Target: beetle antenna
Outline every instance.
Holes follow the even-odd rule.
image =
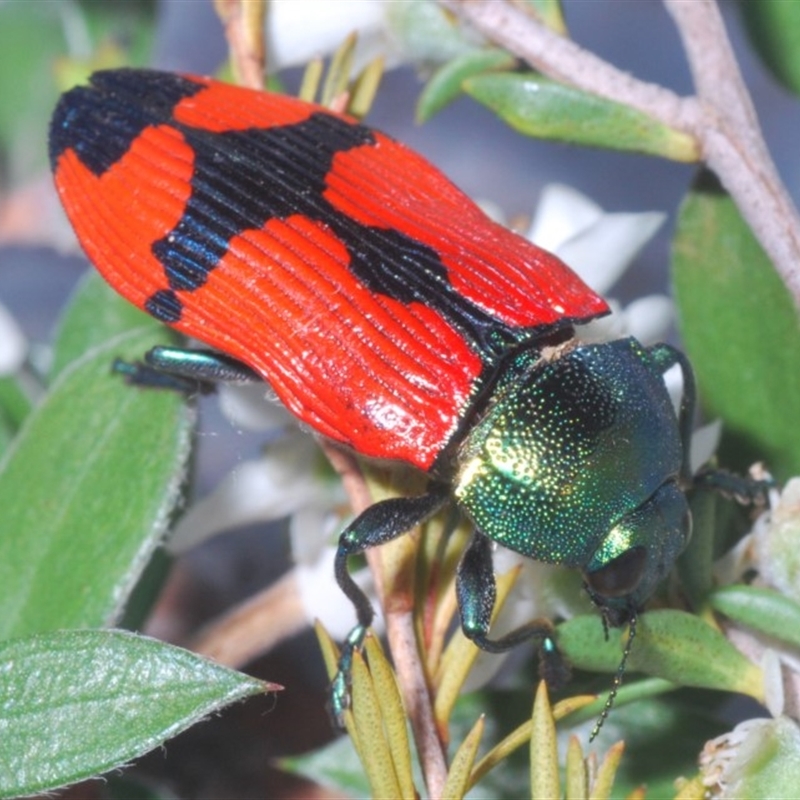
[[[589,743],[592,743],[601,730],[613,707],[618,691],[622,684],[628,658],[632,648],[632,644],[636,634],[636,629],[638,617],[635,611],[631,615],[629,623],[629,631],[626,644],[621,661],[615,675],[612,683],[612,687],[602,711],[596,722],[589,739]]]

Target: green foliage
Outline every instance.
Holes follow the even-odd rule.
[[[62,318],[40,399],[33,402],[20,375],[0,378],[0,798],[46,791],[122,765],[225,705],[270,687],[171,646],[104,626],[145,617],[159,590],[165,567],[158,548],[181,507],[192,450],[193,409],[175,393],[133,390],[109,370],[114,358],[138,359],[149,347],[172,339],[149,318],[122,302],[95,276],[85,281]],[[446,755],[440,796],[624,797],[648,788],[649,797],[674,797],[676,778],[689,779],[682,796],[699,796],[715,751],[725,754],[721,768],[735,796],[780,797],[797,790],[800,741],[797,719],[752,720],[732,731],[717,713],[728,692],[775,705],[774,660],[743,654],[726,635],[732,627],[741,639],[755,633],[797,659],[800,606],[791,590],[747,585],[740,575],[770,578],[760,543],[741,549],[742,567],[721,569],[714,562],[739,533],[716,497],[698,490],[691,499],[696,535],[678,565],[682,587],[670,584],[639,619],[623,685],[597,742],[606,755],[598,764],[581,746],[602,711],[627,640],[627,630],[605,631],[596,614],[574,615],[557,625],[556,642],[575,670],[574,682],[551,700],[542,683],[531,712],[532,665],[516,666],[514,688],[465,690],[484,657],[458,630],[452,579],[469,530],[441,516],[412,536],[386,546],[382,578],[389,595],[388,610],[407,609],[412,652],[431,698],[431,734]],[[731,199],[704,175],[694,184],[681,209],[674,241],[673,275],[683,340],[695,368],[706,413],[724,422],[719,461],[740,470],[761,459],[782,481],[800,472],[800,333],[797,307]],[[702,158],[696,138],[641,111],[521,69],[517,55],[486,41],[435,2],[417,0],[388,8],[393,35],[414,59],[436,68],[419,100],[419,119],[427,119],[464,93],[525,136],[693,162]],[[0,57],[16,67],[0,70],[0,154],[16,180],[44,162],[44,133],[58,85],[80,79],[92,66],[144,61],[152,33],[152,2],[63,2],[86,38],[87,53],[76,54],[54,3],[0,3]],[[350,736],[284,765],[357,796],[421,796],[429,765],[421,763],[394,667],[375,639],[368,636],[365,653],[354,658],[353,707],[345,714]],[[742,2],[748,29],[764,61],[794,93],[800,85],[800,2]],[[344,44],[325,85],[319,68],[310,69],[307,89],[330,103],[346,86],[353,90],[351,111],[365,114],[381,69],[375,61],[354,85],[348,79],[357,45]],[[515,7],[564,34],[560,5],[554,0],[520,0]],[[546,589],[548,608],[573,609],[576,584],[560,575]],[[498,622],[515,601],[517,570],[498,579]],[[790,518],[782,547],[797,553],[796,509],[783,511]],[[330,671],[335,669],[336,647],[319,633]],[[131,788],[116,786],[110,792],[130,798]],[[54,71],[50,60],[69,55]],[[371,489],[381,481],[368,469]]]
[[[0,467],[0,505],[4,512],[4,528],[14,534],[0,538],[0,577],[6,590],[0,595],[0,639],[63,628],[107,625],[118,619],[122,606],[165,533],[170,516],[179,501],[182,479],[189,454],[192,413],[177,394],[131,391],[109,368],[116,356],[137,358],[151,346],[165,342],[161,327],[149,320],[120,334],[113,308],[124,309],[124,301],[96,291],[95,335],[105,343],[91,348],[61,371],[38,406],[31,412]],[[69,324],[63,328],[65,340],[59,352],[69,351],[69,339],[78,339],[77,325]],[[95,276],[88,286],[89,292],[100,280]]]
[[[0,795],[6,798],[47,790],[103,772],[149,750],[210,713],[238,699],[265,691],[265,685],[174,647],[123,632],[63,629],[100,627],[116,622],[160,542],[178,505],[191,447],[193,411],[176,393],[135,391],[110,371],[114,357],[137,358],[150,347],[170,340],[160,325],[130,307],[93,275],[83,284],[61,322],[51,383],[41,401],[30,411],[0,464],[0,508],[4,509],[0,547]]]
[[[534,73],[488,73],[465,79],[461,86],[467,94],[489,108],[516,130],[529,136],[581,145],[645,153],[681,161],[697,161],[699,154],[694,140],[686,134],[662,124],[642,113],[626,106],[548,79]]]
[[[0,642],[0,798],[34,794],[97,775],[155,747],[197,721],[231,703],[267,690],[269,686],[181,649],[123,631],[75,630],[52,632]]]
[[[64,84],[79,79],[93,67],[145,62],[150,46],[155,5],[152,0],[92,0],[53,2],[30,2],[11,0],[0,5],[0,120],[0,177],[9,177],[17,183],[46,164],[46,134],[50,113]]]
[[[740,0],[739,5],[749,34],[758,54],[780,82],[796,94],[800,94],[800,4],[791,0]]]
[[[704,175],[695,185],[681,207],[674,244],[673,279],[679,310],[679,325],[685,348],[695,369],[704,408],[710,417],[720,417],[724,422],[720,460],[725,465],[742,472],[754,461],[763,460],[781,480],[800,473],[800,374],[800,317],[791,297],[730,198]]]

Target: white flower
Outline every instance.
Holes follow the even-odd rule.
[[[0,376],[7,376],[16,373],[24,364],[28,350],[27,342],[25,337],[14,318],[4,306],[0,303]]]
[[[708,742],[700,756],[701,778],[709,796],[716,798],[795,798],[800,784],[800,729],[795,721],[787,717],[775,719],[752,719],[738,725],[730,732]]]
[[[195,503],[181,519],[168,543],[169,548],[177,554],[220,532],[251,523],[291,517],[301,512],[318,511],[317,519],[321,519],[335,507],[344,505],[344,497],[340,484],[325,473],[319,449],[313,439],[296,429],[271,445],[261,458],[240,464],[222,480],[212,493]],[[320,551],[325,540],[321,531],[317,530]]]
[[[266,23],[267,47],[270,71],[274,71],[293,66],[305,65],[311,59],[333,54],[352,31],[359,35],[352,70],[355,75],[369,62],[381,57],[387,70],[409,60],[419,63],[443,63],[481,45],[482,41],[475,33],[433,0],[270,0]]]
[[[560,184],[551,184],[544,188],[536,214],[527,236],[535,244],[556,254],[598,294],[605,295],[667,218],[663,212],[606,213],[595,203],[576,190]],[[578,334],[582,341],[601,341],[631,335],[647,346],[661,340],[667,333],[674,317],[672,301],[664,295],[651,295],[635,301],[623,310],[618,302],[609,300],[613,314],[579,328]]]
[[[760,581],[796,602],[800,602],[800,557],[797,545],[800,534],[800,477],[794,477],[787,481],[782,490],[775,488],[769,492],[769,510],[759,515],[750,532],[737,543],[735,547],[716,562],[714,570],[715,577],[720,584],[725,585],[739,581],[748,572],[757,571]]]
[[[269,4],[266,26],[269,67],[271,71],[308,63],[311,59],[333,53],[351,32],[357,31],[359,37],[356,55],[358,60],[354,67],[355,73],[371,60],[386,53],[388,43],[384,15],[385,4],[379,0],[272,0]]]

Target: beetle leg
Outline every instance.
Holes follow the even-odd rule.
[[[693,479],[691,465],[691,442],[693,430],[697,398],[696,384],[693,369],[688,359],[683,353],[667,344],[661,343],[648,348],[648,352],[657,363],[663,374],[676,364],[680,367],[683,379],[683,388],[678,420],[683,452],[683,458],[681,472],[681,480],[685,487],[691,486]]]
[[[723,470],[709,468],[701,469],[696,475],[692,474],[690,462],[690,451],[696,402],[696,387],[693,369],[687,357],[679,351],[666,344],[658,344],[647,350],[664,373],[675,364],[679,365],[683,375],[683,393],[679,416],[679,426],[683,449],[682,480],[688,481],[687,486],[709,488],[744,505],[765,505],[768,500],[768,491],[776,485],[772,478],[760,479],[740,476]]]
[[[362,646],[367,630],[374,618],[374,610],[368,598],[350,575],[347,564],[348,556],[359,554],[372,547],[391,541],[423,522],[445,505],[450,495],[443,487],[436,487],[424,495],[413,497],[392,498],[378,503],[368,508],[341,533],[335,560],[335,577],[340,587],[355,607],[358,623],[351,631],[344,643],[339,660],[338,669],[331,686],[330,709],[334,721],[339,727],[343,727],[343,714],[349,703],[349,693],[353,655]]]
[[[162,372],[197,380],[216,383],[223,382],[263,382],[263,377],[240,361],[225,354],[214,350],[179,348],[157,346],[146,352],[144,359],[146,365]]]
[[[553,625],[547,618],[533,620],[496,639],[489,639],[488,634],[496,599],[496,583],[493,568],[490,539],[476,530],[468,547],[464,552],[457,572],[456,589],[461,618],[461,624],[464,634],[483,650],[493,653],[501,653],[529,639],[538,639],[540,672],[551,688],[556,688],[566,682],[569,671],[555,644]]]
[[[701,469],[694,478],[694,483],[696,487],[712,489],[728,499],[734,500],[742,505],[763,506],[767,505],[769,501],[769,490],[777,487],[777,482],[770,477],[759,479],[749,476],[743,476],[721,469]]]
[[[213,392],[218,382],[263,382],[262,378],[243,363],[220,352],[159,346],[153,348],[145,354],[143,363],[130,363],[118,358],[113,362],[112,370],[126,377],[128,383],[143,387],[165,389],[186,393],[198,392],[205,394]]]

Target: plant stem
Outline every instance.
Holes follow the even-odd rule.
[[[664,87],[641,81],[550,30],[505,0],[438,0],[490,39],[501,45],[548,76],[594,94],[638,109],[663,123],[694,137],[709,167],[715,171],[772,261],[798,306],[800,302],[800,216],[782,184],[763,141],[754,110],[735,61],[717,5],[713,0],[664,0],[680,32],[697,88],[697,96],[682,98]]]
[[[401,593],[387,592],[383,579],[385,572],[384,559],[388,551],[401,543],[394,541],[366,551],[365,555],[373,575],[377,594],[380,599],[385,618],[387,639],[394,664],[402,699],[413,731],[415,744],[429,797],[436,798],[442,795],[447,776],[447,766],[444,749],[436,727],[430,693],[418,650],[413,619],[413,599],[394,596]],[[323,441],[322,448],[334,468],[340,476],[354,512],[359,513],[372,504],[373,499],[356,460],[338,448]]]
[[[711,0],[694,0],[688,3],[677,0],[663,0],[679,29],[702,109],[702,116],[696,133],[701,141],[706,162],[718,175],[779,272],[796,303],[800,306],[800,217],[777,172],[763,139],[757,117],[733,54],[717,4]]]

